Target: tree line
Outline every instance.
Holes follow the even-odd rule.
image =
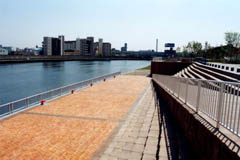
[[[188,42],[188,44],[184,46],[183,47],[182,52],[182,56],[187,57],[185,56],[196,57],[201,57],[209,59],[215,61],[239,61],[240,47],[240,33],[236,32],[226,32],[225,35],[225,45],[223,45],[215,47],[211,46],[209,42],[206,41],[203,45],[202,43],[196,41]],[[179,52],[181,48],[177,48],[177,52]]]

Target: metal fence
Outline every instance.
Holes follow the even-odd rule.
[[[211,118],[216,121],[216,126],[218,129],[220,124],[235,134],[240,136],[240,111],[239,113],[240,107],[240,83],[224,82],[208,80],[193,79],[176,77],[171,76],[159,75],[153,75],[153,80],[161,86],[166,89],[172,94],[174,95],[187,105],[193,107],[196,111],[196,112],[200,111],[204,113]]]
[[[41,101],[44,100],[49,100],[53,99],[69,94],[71,94],[72,90],[73,90],[77,91],[90,85],[92,84],[90,83],[96,83],[105,79],[108,79],[121,74],[121,72],[116,72],[114,73],[108,74],[91,79],[83,81],[69,85],[59,88],[55,89],[45,92],[32,96],[22,99],[12,102],[6,104],[0,105],[0,119],[2,119],[16,113],[35,106],[40,105]]]

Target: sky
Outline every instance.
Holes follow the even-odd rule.
[[[59,35],[65,35],[65,40],[73,40],[77,38],[85,38],[88,36],[95,36],[95,41],[102,37],[105,42],[110,42],[113,48],[119,49],[126,43],[128,43],[128,50],[144,50],[156,48],[156,39],[159,38],[159,50],[163,52],[165,43],[172,42],[181,47],[191,41],[198,41],[202,43],[207,41],[213,46],[225,44],[224,37],[224,32],[240,32],[240,0],[0,0],[0,43],[4,46],[13,46],[22,48],[29,47],[41,46],[44,36],[56,37]]]

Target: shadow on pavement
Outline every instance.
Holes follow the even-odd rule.
[[[164,140],[165,140],[166,147],[169,160],[179,160],[177,159],[184,160],[192,160],[192,159],[196,160],[199,158],[198,157],[196,153],[188,142],[182,131],[174,120],[173,116],[172,118],[169,112],[166,104],[157,93],[157,92],[152,85],[152,87],[156,104],[155,105],[157,109],[158,113],[159,121],[159,127],[161,128],[163,124],[163,129],[162,133],[165,135],[165,139],[161,139]],[[161,149],[161,146],[158,150],[158,153]],[[160,137],[159,140],[159,145],[157,146],[160,146]],[[158,136],[161,137],[161,135]]]

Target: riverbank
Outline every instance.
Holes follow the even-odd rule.
[[[152,58],[150,57],[96,57],[78,56],[0,56],[0,64],[9,63],[23,63],[40,62],[51,62],[68,61],[102,61],[119,60],[152,60]]]

